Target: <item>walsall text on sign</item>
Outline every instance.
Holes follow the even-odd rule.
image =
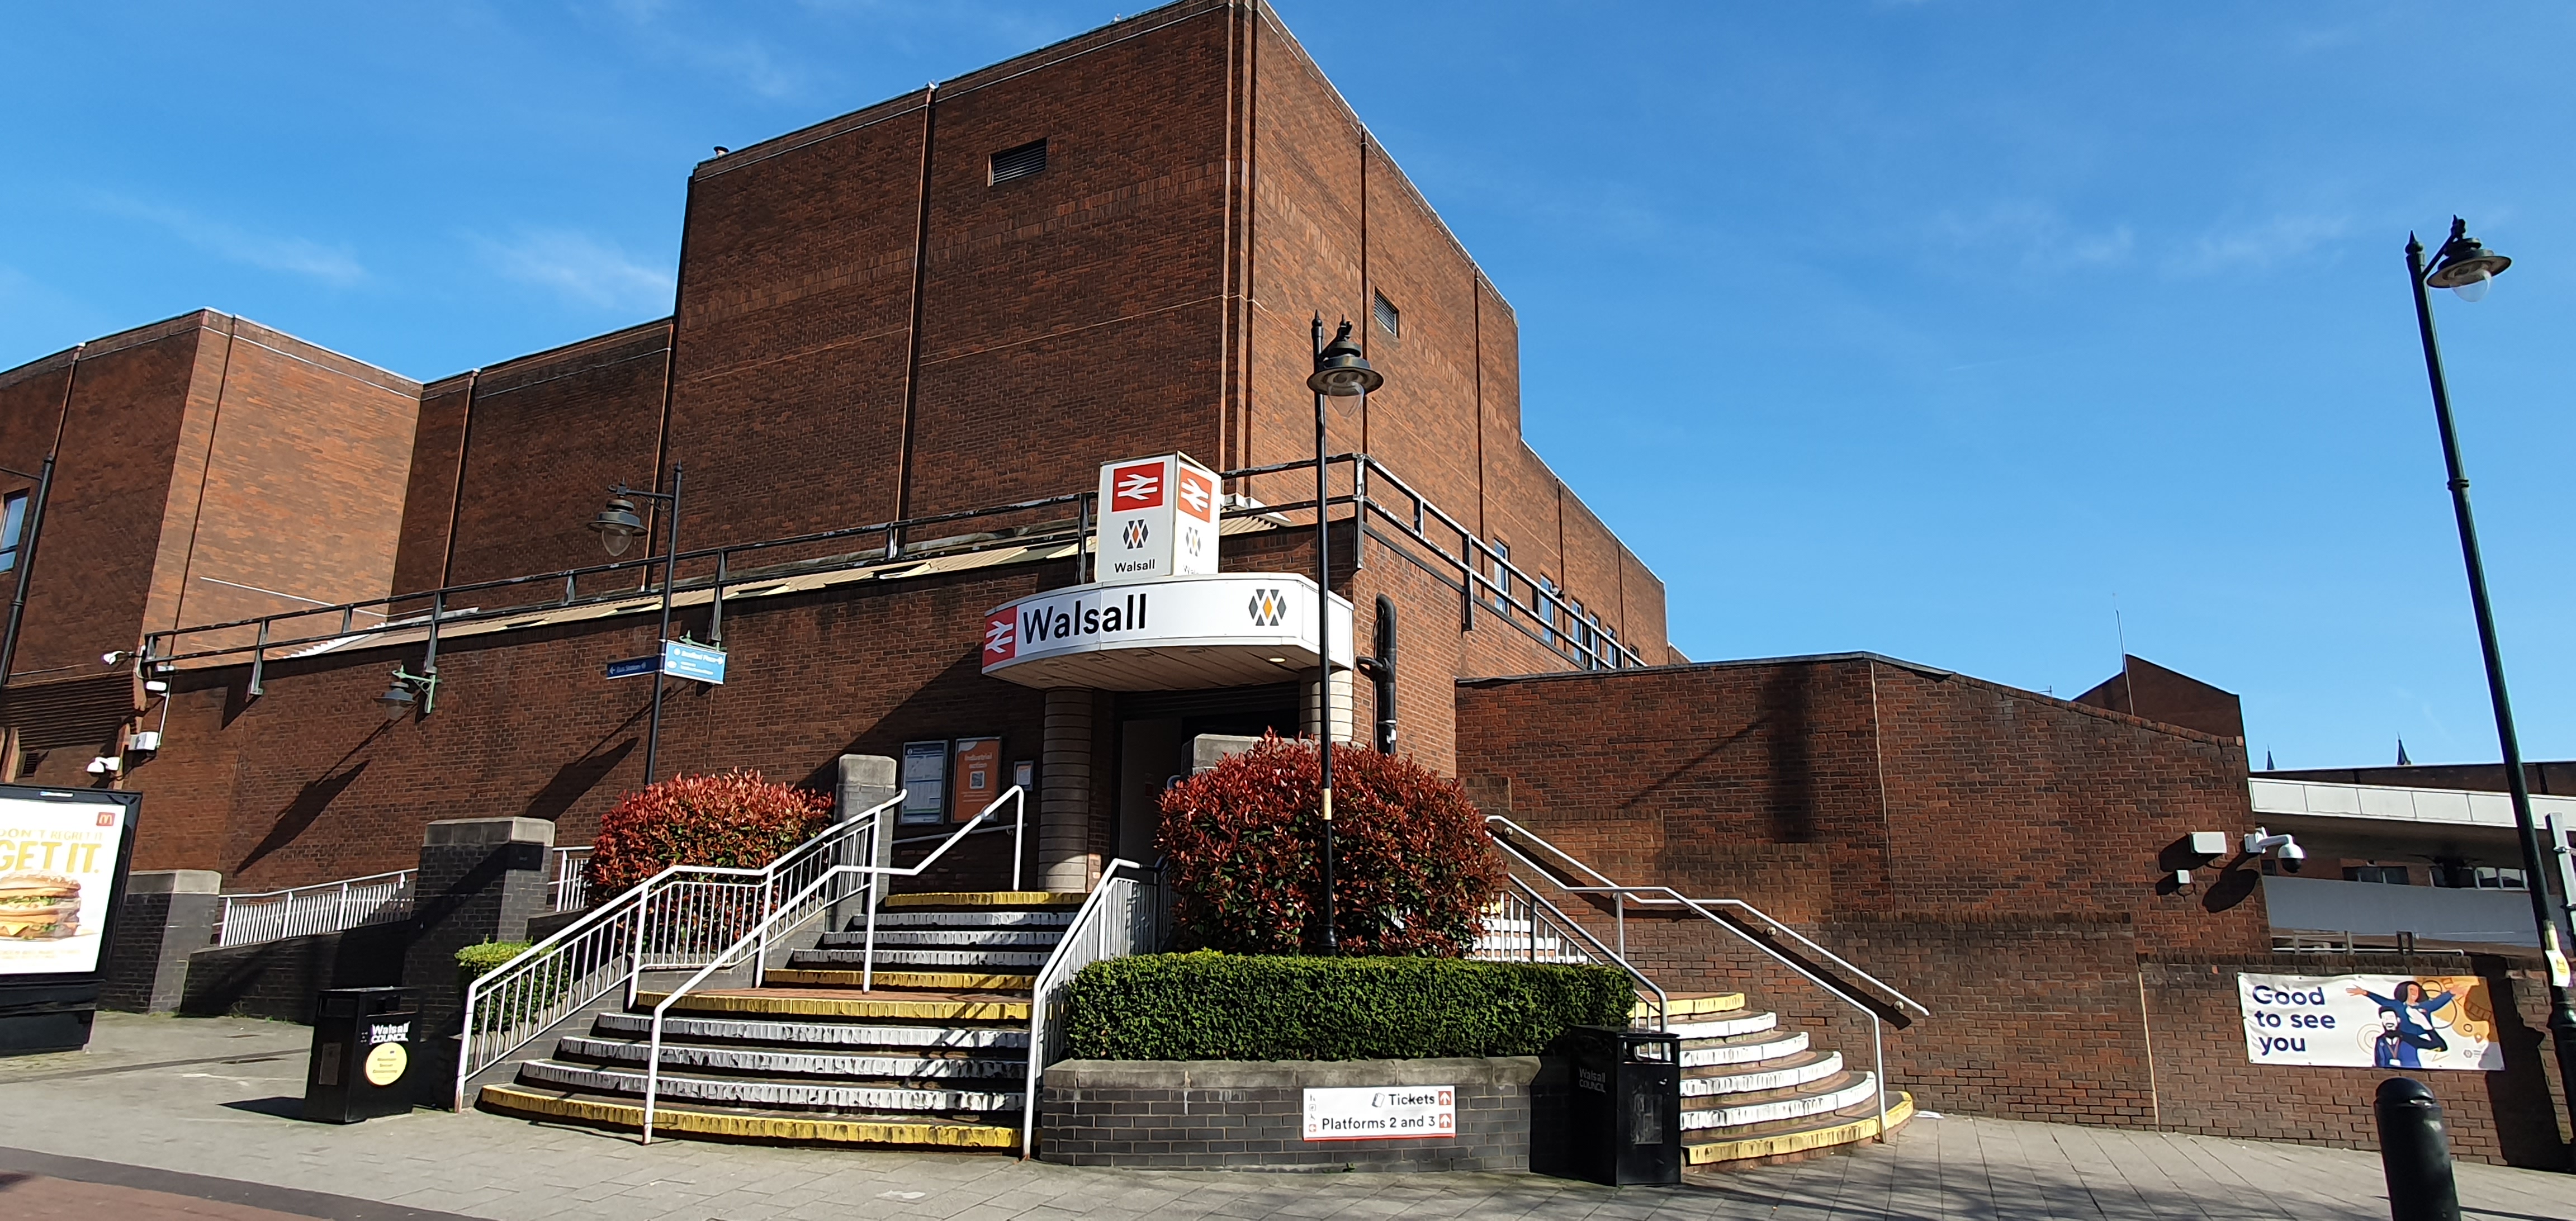
[[[1456,1135],[1455,1086],[1448,1085],[1333,1088],[1304,1089],[1304,1137],[1305,1141],[1422,1138],[1450,1138]]]

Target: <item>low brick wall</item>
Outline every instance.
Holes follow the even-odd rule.
[[[317,990],[402,984],[407,926],[392,923],[359,927],[340,932],[288,938],[246,946],[202,949],[189,956],[179,1011],[188,1016],[245,1015],[309,1024]]]
[[[1322,1062],[1154,1061],[1068,1060],[1047,1068],[1038,1106],[1040,1160],[1075,1165],[1162,1168],[1414,1171],[1522,1171],[1530,1169],[1534,1089],[1544,1097],[1555,1074],[1542,1078],[1542,1061],[1535,1057]],[[1446,1138],[1307,1141],[1303,1135],[1303,1090],[1311,1088],[1425,1085],[1455,1086],[1458,1133]]]

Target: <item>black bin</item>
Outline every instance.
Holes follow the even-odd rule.
[[[1571,1073],[1566,1134],[1571,1143],[1563,1162],[1572,1177],[1609,1185],[1679,1185],[1682,1167],[1679,1082],[1680,1037],[1657,1031],[1588,1026],[1568,1029],[1564,1045]]]
[[[413,1105],[412,1046],[418,1020],[418,1008],[408,990],[394,986],[322,990],[317,996],[304,1113],[307,1120],[342,1124],[407,1113]]]

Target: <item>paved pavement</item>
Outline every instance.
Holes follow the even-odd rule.
[[[1227,1218],[1420,1217],[1922,1219],[2213,1218],[2387,1218],[2376,1156],[2350,1151],[1994,1120],[1920,1118],[1886,1146],[1779,1167],[1703,1177],[1680,1189],[1611,1189],[1530,1176],[1136,1172],[1065,1168],[986,1155],[845,1152],[668,1141],[642,1148],[629,1137],[481,1115],[423,1112],[344,1128],[303,1123],[297,1116],[309,1033],[303,1027],[247,1020],[190,1020],[103,1014],[90,1052],[0,1062],[0,1217],[265,1220],[448,1221],[460,1217],[513,1221],[821,1221],[826,1218]],[[2459,1181],[2468,1221],[2576,1221],[2576,1176],[2462,1164]]]

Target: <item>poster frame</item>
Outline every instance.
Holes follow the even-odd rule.
[[[124,790],[61,788],[0,782],[0,797],[63,804],[120,806],[120,838],[103,915],[96,963],[89,971],[0,974],[0,1056],[72,1049],[87,1044],[88,1019],[80,1019],[81,1041],[68,1047],[26,1044],[28,1036],[54,1024],[46,1020],[67,1013],[87,1014],[96,1012],[103,982],[115,959],[118,932],[127,900],[132,862],[139,831],[142,793]]]

